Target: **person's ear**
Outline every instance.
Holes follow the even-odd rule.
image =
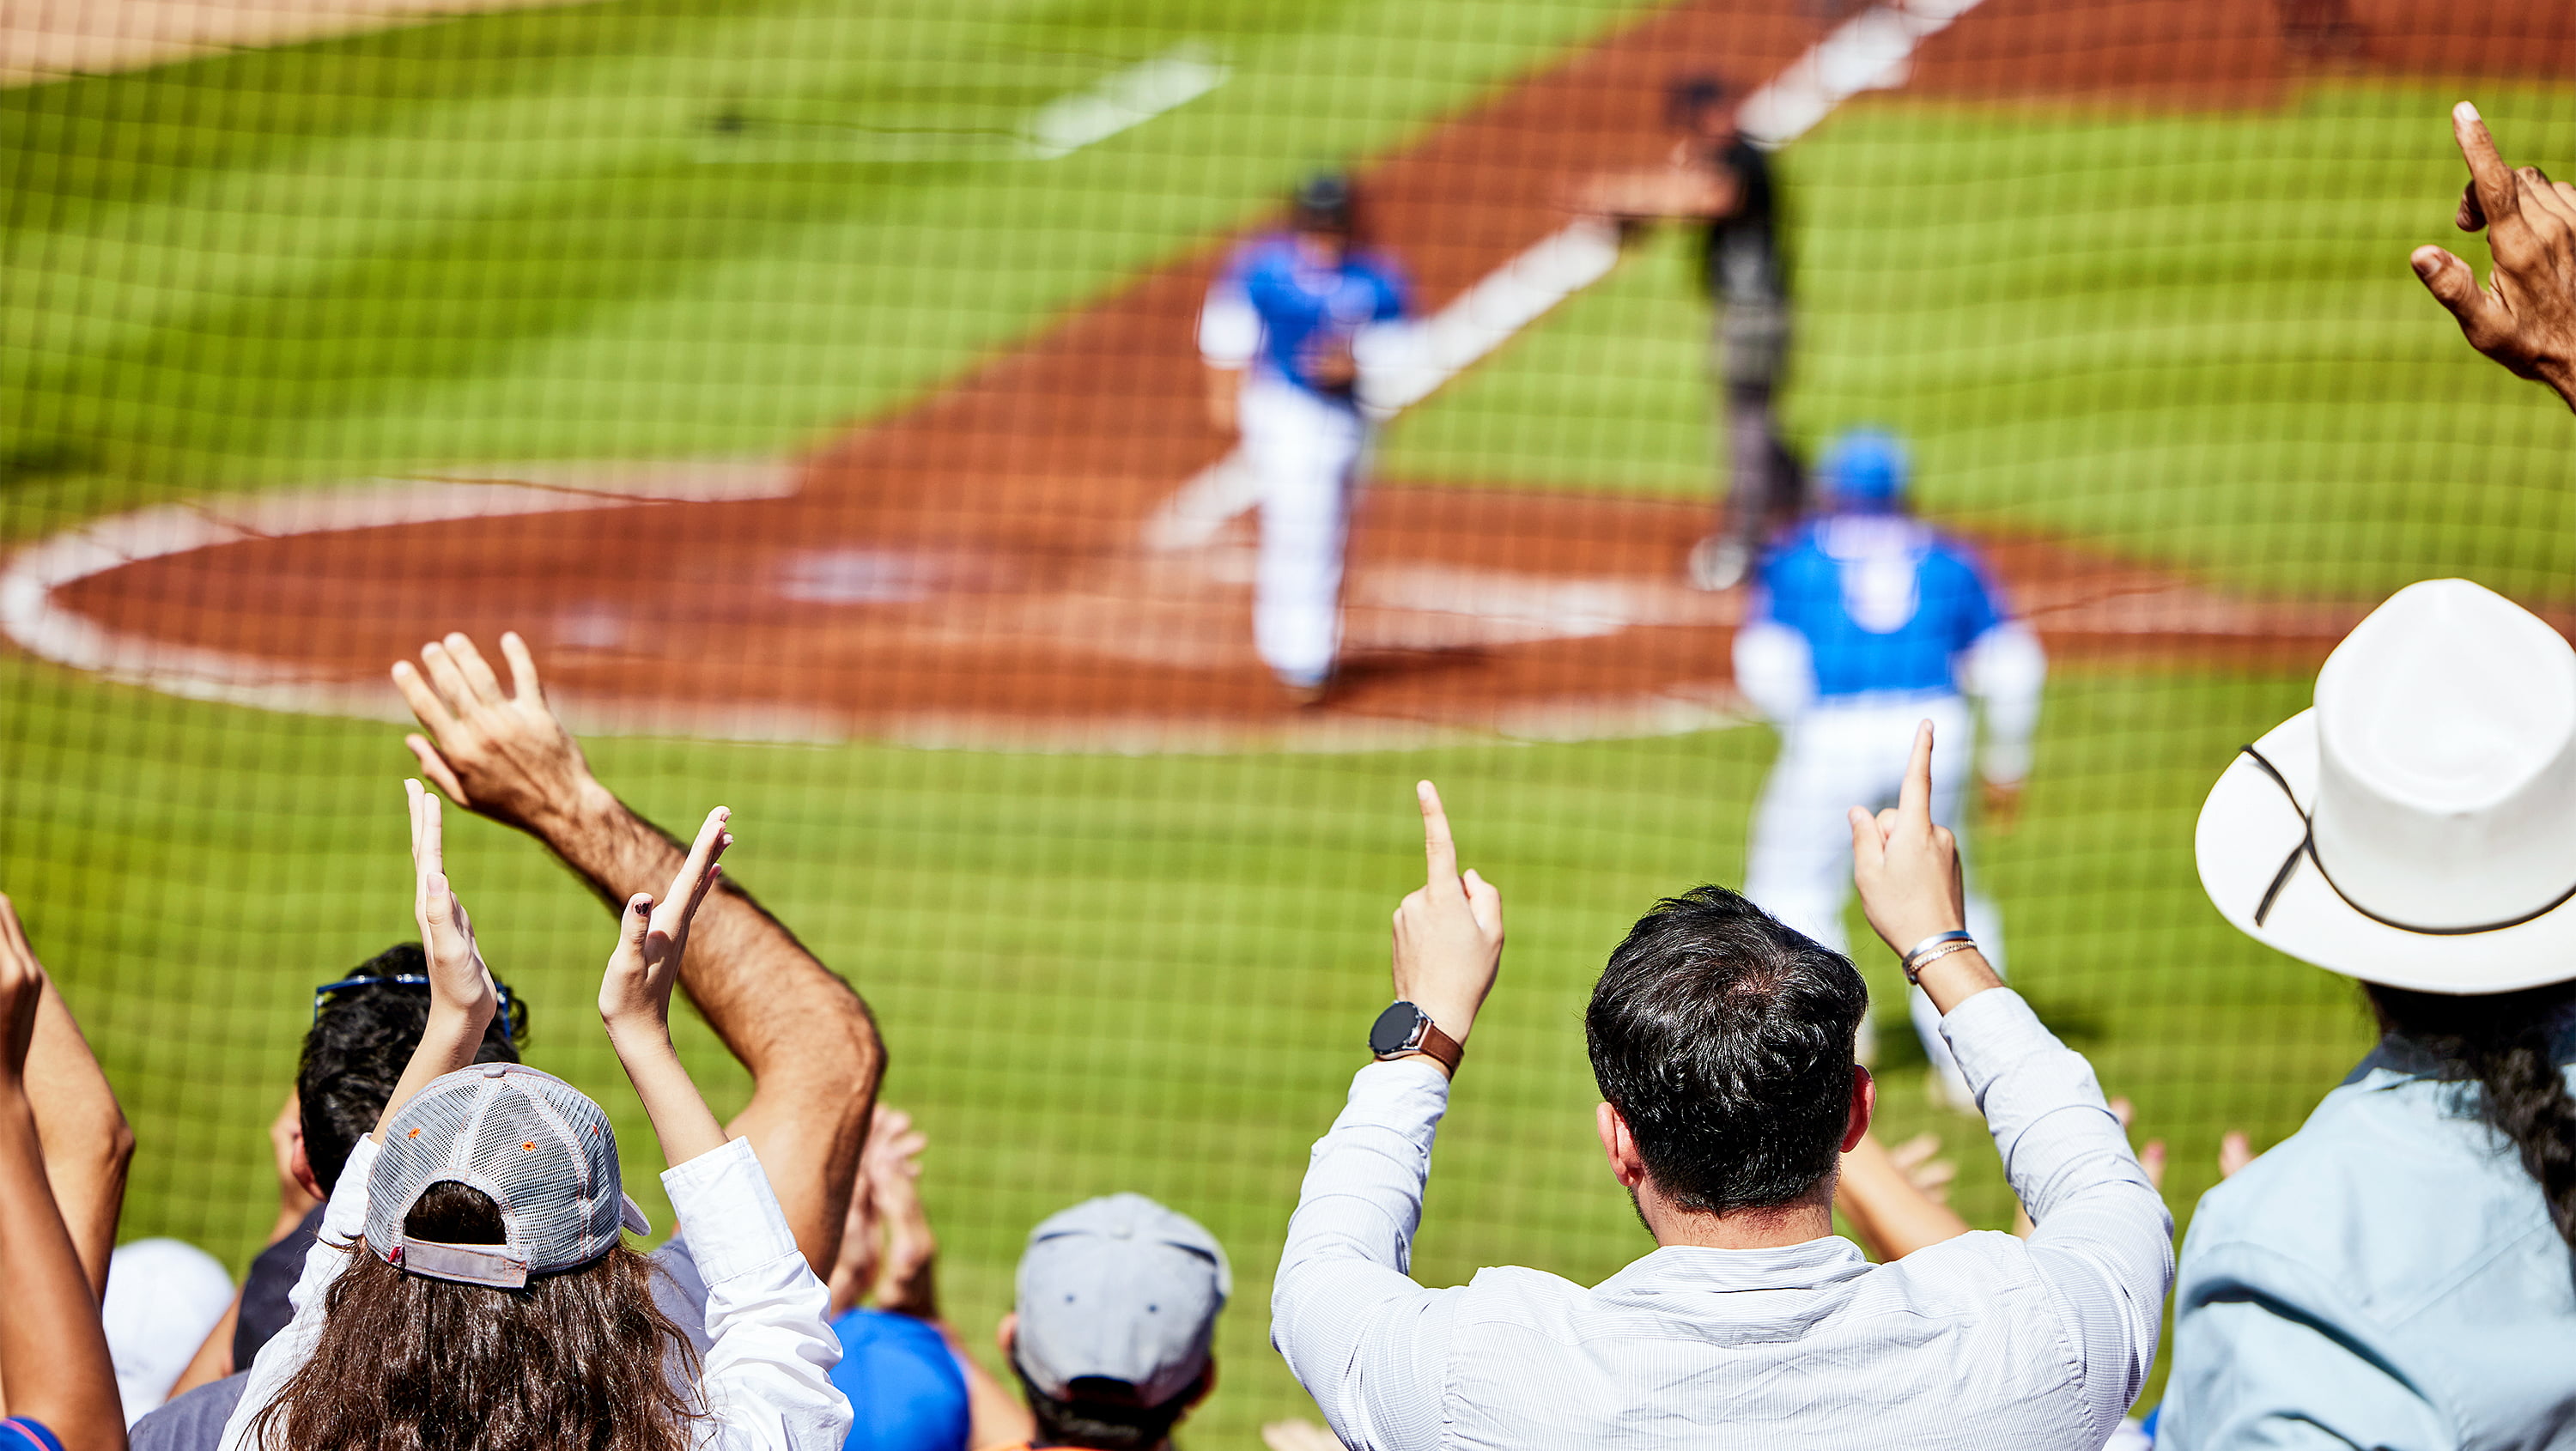
[[[309,1161],[304,1134],[300,1126],[292,1132],[289,1154],[289,1173],[297,1185],[316,1200],[326,1200],[329,1196],[320,1185]]]
[[[1016,1310],[1005,1314],[998,1323],[996,1333],[996,1344],[1007,1362],[1015,1357],[1016,1328],[1017,1322]]]
[[[1875,1081],[1868,1068],[1855,1065],[1846,1130],[1841,1147],[1844,1154],[1853,1151],[1869,1131],[1874,1117],[1875,1101]]]
[[[1634,1190],[1645,1180],[1646,1172],[1632,1133],[1624,1118],[1613,1105],[1605,1101],[1596,1106],[1596,1127],[1602,1147],[1617,1180],[1623,1188]]]

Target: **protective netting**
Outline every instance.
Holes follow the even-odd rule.
[[[2167,1198],[2186,1215],[2227,1128],[2286,1135],[2371,1037],[2349,986],[2252,945],[2205,904],[2190,849],[2198,802],[2236,747],[2302,707],[2323,652],[2399,584],[2460,574],[2568,623],[2576,529],[2565,409],[2474,354],[2406,269],[2410,247],[2439,241],[2484,267],[2484,240],[2455,233],[2450,102],[2474,97],[2515,161],[2576,164],[2576,11],[2540,0],[1929,0],[1870,9],[1832,0],[952,0],[619,0],[559,7],[51,0],[0,32],[0,398],[0,871],[108,1066],[141,1138],[126,1233],[188,1237],[240,1265],[274,1215],[263,1129],[288,1085],[312,987],[411,931],[392,664],[444,630],[523,633],[606,784],[669,825],[735,808],[734,875],[869,999],[892,1055],[885,1096],[923,1121],[949,1313],[982,1346],[1029,1226],[1083,1196],[1135,1188],[1199,1218],[1235,1257],[1220,1390],[1186,1439],[1236,1446],[1304,1400],[1266,1344],[1267,1279],[1301,1170],[1385,997],[1384,915],[1420,875],[1411,781],[1441,782],[1469,861],[1506,891],[1513,946],[1443,1138],[1416,1270],[1436,1284],[1503,1262],[1597,1279],[1644,1247],[1594,1148],[1578,1009],[1623,924],[1667,891],[1746,878],[1748,824],[1778,746],[1731,682],[1745,591],[1695,588],[1688,564],[1726,491],[1727,403],[1698,228],[1605,222],[1575,209],[1601,178],[1665,164],[1675,79],[1720,78],[1776,180],[1786,349],[1767,415],[1796,461],[1863,422],[1904,440],[1919,512],[1973,542],[2050,656],[2023,818],[1974,840],[2016,983],[2174,1154]],[[1212,422],[1196,324],[1213,275],[1305,174],[1348,167],[1370,241],[1409,278],[1417,327],[1371,391],[1330,693],[1300,704],[1254,651],[1263,459]],[[449,868],[534,1025],[532,1057],[611,1107],[648,1209],[653,1142],[593,1020],[611,920],[519,835],[454,814]],[[1870,946],[1888,1138],[1941,1133],[1971,1222],[2000,1227],[2012,1205],[1976,1122],[1934,1105],[1891,961]],[[746,1090],[721,1043],[693,1028],[689,1059],[727,1106]]]

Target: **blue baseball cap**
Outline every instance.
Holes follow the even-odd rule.
[[[1846,508],[1891,508],[1902,499],[1910,479],[1911,463],[1903,444],[1891,434],[1877,429],[1861,428],[1844,432],[1828,447],[1821,469],[1833,503]]]

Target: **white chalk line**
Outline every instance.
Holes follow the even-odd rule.
[[[58,603],[55,592],[75,582],[126,565],[250,540],[459,520],[653,505],[786,497],[796,489],[796,465],[772,461],[723,461],[688,464],[493,465],[397,479],[367,480],[290,493],[223,498],[152,507],[92,521],[17,551],[0,570],[0,633],[40,658],[179,696],[261,706],[296,713],[382,715],[381,691],[362,692],[307,667],[251,655],[176,644],[112,629]]]
[[[54,602],[56,589],[121,565],[263,537],[664,502],[782,497],[794,491],[793,466],[779,461],[724,464],[490,467],[438,477],[367,481],[300,493],[160,506],[93,522],[19,551],[0,571],[0,632],[39,657],[177,696],[288,712],[398,721],[406,718],[385,692],[287,662],[175,644],[111,630]],[[1424,325],[1412,371],[1372,388],[1372,408],[1387,417],[1423,400],[1575,293],[1607,276],[1619,260],[1615,228],[1600,219],[1580,219],[1547,236],[1471,286]],[[1850,20],[1746,100],[1739,124],[1759,143],[1776,148],[1803,134],[1854,93],[1903,84],[1917,45],[1966,13],[1978,0],[1904,0]],[[1377,720],[1254,732],[1280,749],[1377,750],[1478,733],[1541,741],[1704,730],[1745,720],[1740,704],[1723,690],[1705,700],[1673,694],[1638,700],[1569,699],[1508,708],[1481,729]],[[1616,581],[1563,581],[1549,585],[1418,572],[1385,581],[1395,597],[1370,603],[1481,624],[1482,643],[1596,636],[1669,617],[1669,610],[1622,594]],[[1229,72],[1202,52],[1185,45],[1045,107],[1014,142],[1018,155],[1054,158],[1108,138],[1216,88]],[[996,723],[926,715],[869,734],[917,745],[1026,750],[1189,752],[1245,749],[1246,731],[1225,722]],[[624,704],[571,712],[586,729],[740,740],[838,742],[853,738],[849,724],[827,713],[780,707],[711,708]],[[1145,542],[1157,551],[1201,547],[1257,502],[1257,484],[1237,452],[1190,479],[1145,524]]]
[[[703,164],[869,163],[916,164],[1059,159],[1109,139],[1208,94],[1231,78],[1232,70],[1204,43],[1190,41],[1117,71],[1086,88],[1047,102],[1016,128],[951,130],[880,128],[822,122],[795,123],[802,134],[779,134],[773,121],[748,134],[714,136],[700,141],[696,160]]]
[[[1381,421],[1422,401],[1571,296],[1608,276],[1619,260],[1616,227],[1603,219],[1583,217],[1550,234],[1477,281],[1424,324],[1414,367],[1370,389],[1370,412]],[[1737,114],[1745,136],[1772,150],[1803,136],[1842,103],[1863,91],[1900,87],[1910,76],[1912,56],[1921,43],[1972,9],[1979,0],[1905,0],[1871,8],[1838,28],[1747,98]],[[1145,522],[1142,538],[1150,549],[1173,550],[1202,546],[1258,502],[1259,484],[1238,449],[1183,483]]]

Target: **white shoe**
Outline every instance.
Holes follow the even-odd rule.
[[[1706,592],[1718,592],[1733,588],[1744,582],[1752,563],[1750,552],[1743,544],[1733,538],[1713,535],[1696,542],[1688,557],[1688,576],[1693,586]]]

